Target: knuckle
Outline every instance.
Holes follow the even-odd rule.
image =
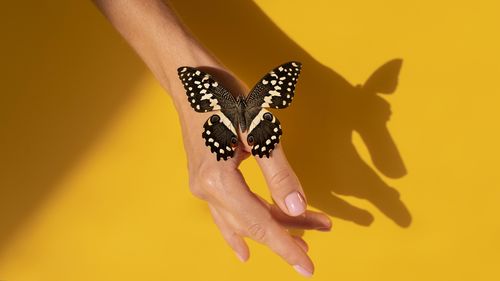
[[[266,229],[262,223],[253,223],[249,225],[247,229],[249,237],[259,242],[263,242],[265,240],[267,233]]]
[[[283,186],[287,183],[291,181],[293,178],[293,176],[291,172],[287,169],[284,169],[277,172],[273,174],[270,181],[270,185],[273,186],[278,187]]]
[[[192,176],[190,176],[190,190],[194,196],[204,200],[211,196],[220,189],[221,181],[221,171],[212,167],[199,167],[198,171]]]
[[[207,196],[205,191],[200,184],[196,182],[190,181],[190,185],[189,185],[191,193],[196,197],[203,200],[206,200]]]

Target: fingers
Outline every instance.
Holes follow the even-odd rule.
[[[251,224],[248,229],[249,230],[247,234],[253,239],[266,245],[296,269],[300,274],[307,276],[312,276],[314,269],[314,265],[306,253],[308,246],[302,239],[293,237],[275,221],[269,221],[267,222],[262,222]]]
[[[235,217],[230,213],[223,209],[219,210],[213,206],[209,205],[212,214],[215,222],[218,226],[227,242],[235,252],[242,262],[247,260],[249,256],[249,251],[245,242],[241,236],[247,236],[259,242],[265,244],[289,263],[300,273],[306,276],[311,276],[314,270],[312,262],[306,254],[309,249],[307,243],[300,237],[292,236],[276,224],[271,221],[265,222],[259,222],[246,224],[242,227],[235,226],[240,229],[240,235],[233,230],[234,229],[228,222],[239,225]]]
[[[268,207],[254,194],[249,189],[240,173],[236,171],[233,173],[229,173],[223,178],[221,183],[224,187],[224,192],[212,194],[217,198],[212,203],[216,208],[217,212],[231,228],[239,235],[248,237],[267,246],[297,270],[303,274],[310,276],[314,270],[313,264],[304,249],[304,245],[299,242],[289,234],[287,230],[280,225],[272,216]],[[233,241],[233,236],[229,236],[228,240]],[[231,246],[233,242],[229,242]]]
[[[307,210],[303,215],[294,217],[289,216],[286,214],[276,206],[272,204],[271,209],[271,213],[274,218],[282,225],[287,228],[298,229],[313,229],[321,231],[330,231],[332,226],[330,218],[326,215],[324,213]]]
[[[215,223],[218,227],[222,234],[224,239],[233,250],[239,259],[243,262],[247,261],[249,257],[249,250],[247,245],[243,238],[239,235],[233,231],[232,227],[225,222],[223,217],[219,214],[215,207],[214,207],[209,204],[209,208]]]
[[[311,276],[314,270],[314,266],[306,252],[303,244],[299,242],[289,234],[287,230],[276,221],[271,214],[270,210],[255,194],[251,192],[242,175],[238,169],[226,170],[222,173],[214,177],[210,172],[204,180],[206,186],[203,189],[207,191],[206,199],[216,210],[214,218],[218,226],[220,227],[224,237],[230,246],[238,253],[243,253],[243,258],[248,258],[248,248],[242,244],[242,237],[248,237],[267,246],[291,265],[300,273],[307,276]],[[232,234],[235,233],[240,236]]]
[[[304,213],[306,209],[306,199],[300,183],[295,173],[292,169],[287,160],[281,145],[277,145],[269,158],[256,158],[259,165],[260,166],[270,190],[273,199],[282,211],[291,216],[298,216]]]
[[[301,247],[304,252],[308,252],[309,248],[308,249],[308,245],[302,238],[297,236],[293,236],[294,239],[297,244]]]
[[[330,231],[332,226],[331,220],[328,216],[321,212],[319,212],[308,210],[302,215],[294,217],[290,216],[285,213],[277,206],[273,204],[270,204],[259,195],[255,194],[262,204],[264,206],[269,210],[274,219],[280,223],[283,226],[287,228],[298,229],[313,229],[321,231]]]

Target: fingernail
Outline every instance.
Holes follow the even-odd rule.
[[[293,266],[296,271],[302,275],[306,277],[310,277],[312,276],[312,272],[309,271],[302,267],[302,266],[299,265],[295,265]]]
[[[285,199],[285,203],[287,208],[289,212],[292,216],[296,216],[302,214],[305,210],[306,209],[305,205],[305,201],[300,193],[296,192],[291,192]]]
[[[244,263],[245,262],[247,261],[243,258],[244,257],[239,254],[241,253],[235,252],[236,255],[239,260]]]
[[[323,223],[324,225],[322,226],[317,228],[317,230],[322,231],[330,231],[332,227],[332,224],[330,220],[329,219],[325,219],[324,221],[323,219]]]

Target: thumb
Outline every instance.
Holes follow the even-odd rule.
[[[255,157],[262,171],[270,190],[273,199],[282,211],[291,216],[297,216],[303,214],[306,210],[306,199],[301,185],[295,173],[288,162],[284,153],[282,146],[278,144],[271,154],[269,158],[261,158]]]

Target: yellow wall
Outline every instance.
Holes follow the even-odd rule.
[[[256,1],[174,1],[175,6],[196,35],[250,85],[273,66],[293,58],[305,64],[293,107],[277,113],[284,125],[284,146],[304,185],[311,206],[331,214],[334,225],[332,233],[304,232],[316,265],[315,280],[500,280],[498,265],[500,261],[500,181],[498,169],[499,150],[500,58],[498,1]],[[35,1],[10,1],[2,9],[0,127],[0,280],[51,280],[272,280],[299,280],[303,279],[264,246],[251,242],[251,259],[242,265],[221,238],[204,204],[188,193],[186,166],[177,117],[169,98],[134,53],[88,1]],[[379,67],[395,57],[404,60],[397,89],[392,95],[379,95],[357,88]],[[253,159],[242,166],[251,188],[268,197],[267,189]],[[380,70],[374,86],[381,86],[394,80],[398,73],[391,67]]]

